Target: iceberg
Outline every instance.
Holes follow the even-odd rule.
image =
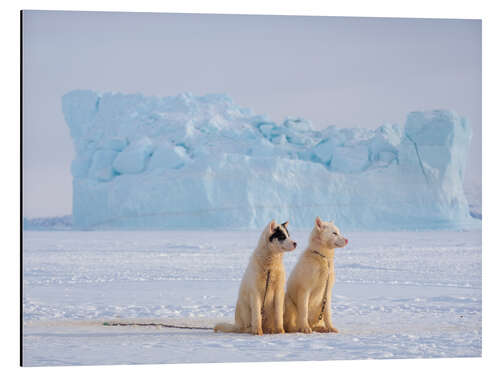
[[[272,219],[288,221],[296,228],[310,228],[316,216],[335,221],[342,230],[393,230],[466,229],[478,224],[471,218],[463,184],[466,161],[471,135],[467,121],[453,111],[437,110],[408,113],[405,125],[385,124],[375,129],[342,129],[332,126],[318,131],[308,120],[289,117],[281,125],[234,103],[227,95],[215,94],[197,96],[187,93],[165,98],[147,97],[137,94],[99,93],[88,90],[74,90],[62,97],[62,109],[74,142],[76,156],[71,165],[73,180],[73,229],[160,229],[261,228]]]

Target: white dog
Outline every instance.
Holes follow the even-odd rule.
[[[285,271],[282,261],[283,252],[290,251],[296,249],[296,243],[289,236],[287,228],[288,222],[278,225],[273,220],[263,231],[259,240],[258,245],[253,253],[241,283],[235,313],[235,324],[221,323],[215,325],[214,331],[246,333],[252,333],[258,335],[265,333],[284,333],[283,324],[284,293],[285,287]]]
[[[300,257],[288,280],[285,298],[284,328],[286,332],[297,332],[310,333],[314,330],[320,332],[338,332],[331,322],[331,296],[334,283],[334,256],[335,248],[347,246],[348,240],[340,234],[339,229],[331,222],[323,222],[318,216],[315,221],[315,225],[310,235],[308,247]]]

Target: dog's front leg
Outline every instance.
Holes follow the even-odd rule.
[[[326,332],[329,332],[338,333],[338,330],[333,326],[331,318],[332,313],[331,310],[331,292],[327,295],[327,300],[325,308],[324,317],[323,317],[325,324],[325,328]]]
[[[284,301],[284,288],[278,288],[278,289],[275,294],[274,301],[275,327],[273,327],[273,333],[285,333],[283,326]]]
[[[252,333],[256,335],[263,335],[262,324],[262,317],[261,313],[262,303],[259,297],[258,293],[253,293],[250,299],[251,307],[251,321]]]
[[[309,292],[303,289],[300,289],[297,294],[297,331],[304,333],[311,333],[312,331],[309,325],[308,320],[309,295]]]

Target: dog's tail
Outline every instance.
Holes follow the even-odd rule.
[[[231,333],[236,333],[240,332],[240,329],[233,324],[229,323],[219,323],[214,326],[214,332],[222,332]]]

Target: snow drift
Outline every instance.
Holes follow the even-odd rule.
[[[87,229],[128,228],[260,228],[272,219],[289,220],[294,227],[310,228],[316,215],[333,220],[344,230],[361,229],[459,229],[474,226],[463,189],[464,171],[471,134],[465,119],[450,111],[442,110],[409,113],[405,125],[385,124],[376,129],[339,129],[333,126],[317,131],[308,121],[298,118],[287,118],[281,125],[236,104],[226,95],[194,96],[188,93],[162,98],[76,90],[62,97],[63,112],[75,144],[76,157],[71,166],[73,178],[73,228]]]

